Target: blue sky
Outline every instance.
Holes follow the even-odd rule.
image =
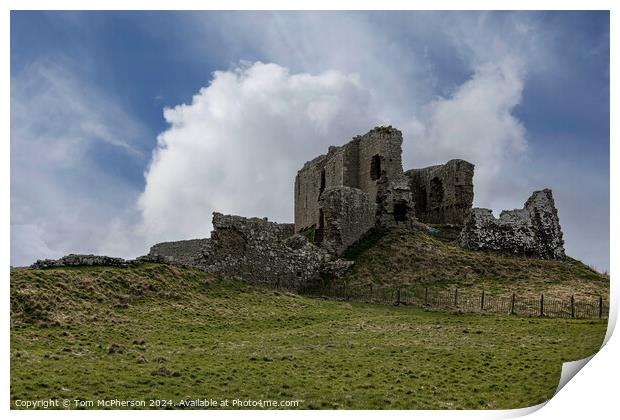
[[[605,12],[440,12],[11,12],[11,264],[22,265],[43,257],[57,257],[70,252],[93,252],[131,257],[145,253],[155,241],[209,236],[212,210],[284,221],[292,221],[292,183],[295,172],[306,160],[379,124],[391,124],[404,131],[404,169],[424,166],[462,157],[476,164],[475,205],[498,211],[521,207],[533,190],[549,187],[554,191],[568,253],[602,270],[609,268],[609,15]]]

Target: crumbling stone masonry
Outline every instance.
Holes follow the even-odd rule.
[[[474,196],[473,185],[474,165],[464,160],[454,159],[443,165],[439,165],[418,169],[412,169],[405,172],[409,179],[409,184],[415,203],[415,215],[420,222],[432,224],[446,224],[463,225],[471,210]]]
[[[362,229],[379,224],[387,226],[415,221],[412,199],[408,181],[403,172],[401,159],[402,132],[391,127],[377,127],[362,136],[357,136],[349,143],[340,147],[331,146],[326,155],[322,155],[306,163],[296,176],[295,185],[295,232],[312,231],[315,244],[321,245],[325,241],[327,247],[339,253],[363,234]],[[329,197],[323,198],[329,189]],[[340,192],[335,190],[342,188]],[[370,211],[374,208],[374,214]]]
[[[121,258],[95,255],[89,254],[69,254],[58,259],[50,259],[38,260],[30,266],[30,268],[37,269],[55,268],[77,266],[104,266],[127,267],[135,261],[131,260],[126,260]]]
[[[306,237],[294,233],[293,225],[270,222],[265,218],[251,218],[213,213],[213,231],[210,238],[157,244],[150,249],[149,256],[173,263],[179,263],[205,271],[233,277],[238,277],[255,284],[262,284],[273,287],[284,287],[290,290],[299,290],[318,286],[324,277],[340,276],[354,263],[333,258],[331,254],[309,242]]]
[[[210,239],[206,238],[202,239],[195,239],[158,243],[150,248],[149,256],[161,256],[180,265],[191,267],[202,267],[204,250],[205,246],[209,243]]]
[[[347,187],[330,187],[324,191],[320,199],[320,205],[323,212],[325,223],[322,228],[324,237],[322,247],[331,253],[340,255],[375,225],[375,219],[377,204],[373,203],[365,192],[355,188]]]
[[[545,189],[541,191],[535,191],[527,201],[522,209],[503,211],[498,219],[493,216],[492,211],[488,209],[474,208],[466,221],[460,237],[460,242],[463,247],[474,249],[483,249],[521,255],[532,255],[550,259],[560,259],[564,257],[563,238],[551,189]]]

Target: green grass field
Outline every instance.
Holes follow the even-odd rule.
[[[300,400],[299,408],[331,409],[335,408],[480,409],[518,408],[541,403],[552,396],[558,384],[562,362],[588,357],[600,348],[606,329],[606,321],[526,318],[491,315],[444,313],[411,308],[312,299],[215,278],[201,272],[156,264],[146,264],[124,269],[104,267],[41,270],[11,269],[11,402],[14,409],[16,400],[61,399],[171,400],[173,404],[185,399]]]

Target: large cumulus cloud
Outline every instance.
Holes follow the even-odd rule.
[[[434,100],[427,105],[421,115],[421,122],[412,134],[412,148],[417,159],[423,162],[443,162],[452,158],[461,158],[476,164],[474,183],[476,205],[500,209],[505,205],[514,205],[514,191],[519,180],[514,179],[514,174],[517,170],[516,165],[527,155],[527,132],[523,124],[514,114],[514,109],[521,102],[523,87],[524,70],[519,60],[508,57],[504,61],[482,63],[476,69],[471,78],[458,87],[451,95]]]
[[[174,239],[209,235],[210,229],[210,215],[213,210],[249,216],[266,216],[281,221],[290,221],[292,214],[292,187],[296,170],[307,160],[324,151],[331,144],[337,144],[365,128],[372,120],[372,101],[369,91],[360,86],[357,75],[330,71],[314,75],[304,73],[292,74],[285,68],[273,63],[268,64],[247,62],[231,71],[215,71],[212,81],[195,95],[190,103],[164,110],[164,116],[170,127],[158,137],[158,144],[146,176],[146,188],[139,201],[142,212],[144,233],[149,240]]]
[[[151,241],[207,236],[211,230],[210,215],[214,211],[251,216],[266,216],[279,221],[292,221],[293,185],[295,173],[305,161],[325,152],[330,144],[344,144],[354,135],[363,133],[377,124],[393,124],[404,129],[406,148],[406,162],[433,163],[459,157],[476,162],[482,191],[492,189],[500,168],[525,150],[524,128],[510,112],[520,101],[522,85],[520,69],[513,62],[481,65],[467,81],[449,96],[432,101],[420,117],[398,115],[392,120],[381,120],[382,98],[373,94],[372,86],[363,86],[358,75],[332,71],[316,74],[301,73],[293,74],[281,65],[257,63],[246,63],[232,70],[215,72],[211,83],[198,92],[189,103],[165,110],[164,116],[170,127],[158,137],[158,145],[146,175],[146,188],[139,200],[144,235]]]

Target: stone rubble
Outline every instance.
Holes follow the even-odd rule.
[[[114,257],[92,255],[92,254],[70,254],[55,260],[53,259],[48,259],[38,260],[30,266],[30,268],[39,269],[64,267],[79,266],[105,266],[126,267],[130,265],[132,261]]]
[[[539,191],[535,191],[525,204],[524,208],[501,212],[499,219],[494,217],[490,209],[474,208],[466,221],[460,237],[460,245],[466,248],[481,250],[489,250],[518,255],[536,256],[549,259],[559,259],[564,258],[563,237],[551,189],[546,189]]]
[[[231,277],[239,277],[252,283],[297,290],[318,286],[322,279],[342,275],[353,263],[349,261],[338,260],[333,255],[311,243],[304,235],[294,234],[293,225],[271,222],[264,218],[246,218],[238,216],[213,213],[213,231],[209,239],[194,240],[191,244],[181,243],[164,243],[153,246],[148,255],[152,258],[161,258],[165,261],[174,263],[183,261],[184,265]]]

